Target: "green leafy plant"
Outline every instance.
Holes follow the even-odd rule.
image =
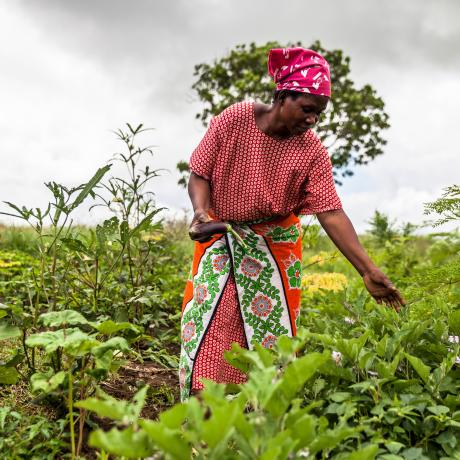
[[[55,420],[50,420],[46,417],[41,415],[35,415],[27,416],[20,413],[9,406],[0,407],[0,454],[2,458],[9,459],[24,458],[50,460],[55,459],[61,452],[67,448],[67,444],[63,439],[65,432],[65,421],[61,419]]]
[[[68,409],[71,440],[72,459],[81,451],[82,433],[85,417],[84,411],[80,413],[80,434],[78,447],[76,447],[74,428],[74,403],[75,393],[80,398],[84,397],[93,390],[95,383],[106,377],[108,372],[117,370],[122,363],[120,359],[124,354],[130,354],[131,350],[128,342],[125,338],[112,335],[124,330],[134,331],[137,336],[142,331],[130,323],[118,324],[110,320],[99,322],[90,322],[79,313],[71,309],[58,312],[52,312],[44,314],[40,317],[40,323],[52,329],[30,335],[26,341],[27,346],[42,348],[49,360],[49,369],[33,374],[31,378],[32,391],[48,394],[61,390],[61,394],[65,395],[66,403]],[[88,331],[81,330],[84,326]]]
[[[460,186],[456,185],[445,188],[442,197],[431,203],[425,203],[425,214],[429,215],[435,213],[441,217],[433,223],[434,226],[439,226],[448,222],[460,220]]]

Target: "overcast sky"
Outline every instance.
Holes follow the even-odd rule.
[[[458,135],[460,96],[460,2],[456,0],[355,1],[335,0],[310,1],[234,0],[135,0],[36,0],[9,2],[2,0],[0,4],[0,57],[2,65],[0,75],[0,199],[33,206],[43,205],[48,198],[42,182],[53,180],[70,185],[81,183],[109,159],[118,146],[111,131],[127,122],[144,124],[155,129],[145,139],[156,146],[153,167],[170,169],[157,182],[154,190],[160,203],[175,213],[190,207],[187,193],[177,186],[176,162],[188,157],[203,135],[205,128],[193,117],[202,107],[192,90],[194,65],[221,57],[236,45],[253,41],[259,44],[272,40],[283,42],[300,40],[306,47],[318,38],[326,48],[341,48],[351,57],[352,78],[360,85],[370,82],[384,100],[392,127],[386,132],[388,144],[383,155],[369,165],[360,167],[338,190],[346,210],[360,232],[367,227],[366,222],[377,208],[400,221],[423,222],[423,203],[437,198],[445,186],[460,182],[460,161]],[[88,222],[95,222],[101,217],[94,213],[80,216]]]

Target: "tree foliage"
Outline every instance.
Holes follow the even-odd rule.
[[[371,85],[357,86],[350,77],[350,57],[346,56],[342,50],[325,50],[318,40],[308,47],[321,53],[330,64],[333,95],[329,108],[319,121],[317,128],[317,133],[331,155],[336,182],[340,184],[339,177],[351,176],[353,166],[366,164],[382,153],[386,141],[381,134],[389,125],[384,103]],[[267,102],[271,99],[275,86],[267,72],[267,57],[270,49],[284,46],[277,42],[269,42],[258,47],[255,43],[238,45],[225,56],[216,60],[212,64],[204,63],[196,65],[194,74],[196,80],[192,87],[197,92],[199,99],[205,103],[203,110],[195,116],[206,126],[212,116],[219,113],[228,106],[236,102],[247,99]],[[298,43],[287,43],[287,47],[304,45]]]
[[[374,214],[368,222],[371,227],[369,232],[377,241],[381,243],[385,243],[385,241],[390,241],[396,237],[398,233],[395,227],[395,221],[390,221],[389,216],[377,210],[375,210]]]
[[[456,185],[453,185],[445,188],[442,197],[433,202],[425,204],[425,214],[429,215],[435,213],[441,217],[434,223],[435,227],[446,223],[450,221],[460,220],[460,186]]]

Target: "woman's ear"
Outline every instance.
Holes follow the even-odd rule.
[[[285,101],[287,96],[287,92],[285,90],[281,90],[278,96],[278,100],[280,105],[283,105]]]

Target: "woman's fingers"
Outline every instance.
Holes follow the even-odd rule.
[[[405,300],[402,296],[398,290],[396,290],[395,295],[398,301],[402,306],[406,305],[406,301]]]
[[[401,308],[403,305],[399,300],[399,299],[396,295],[392,294],[389,295],[381,298],[377,300],[380,305],[382,301],[382,299],[386,306],[387,306],[392,308],[398,312],[399,312]]]
[[[222,234],[226,232],[228,228],[228,224],[221,221],[211,220],[203,223],[197,222],[193,222],[189,229],[189,235],[191,239],[196,241],[203,242],[209,241],[213,236],[218,234]]]

